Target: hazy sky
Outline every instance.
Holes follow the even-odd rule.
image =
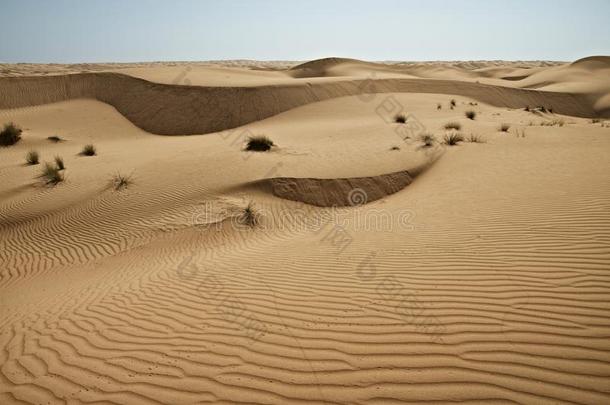
[[[176,1],[144,0],[0,0],[1,31],[0,36],[0,62],[106,62],[174,60],[250,59],[269,60],[305,60],[331,56],[350,57],[369,60],[437,60],[520,59],[573,60],[586,56],[603,54],[610,55],[610,0],[571,1],[563,0],[506,1],[486,0],[420,0],[320,1],[232,0],[222,1],[190,0]]]

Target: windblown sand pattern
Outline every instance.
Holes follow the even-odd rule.
[[[549,403],[609,404],[610,400],[610,130],[601,117],[608,115],[608,63],[602,57],[569,64],[373,64],[336,58],[307,64],[213,65],[92,66],[87,73],[0,78],[0,123],[14,121],[24,129],[21,142],[0,151],[0,404],[258,404]],[[43,186],[38,178],[40,166],[25,166],[24,155],[35,148],[44,162],[63,156],[65,181],[54,187]],[[442,145],[445,123],[460,122],[465,139],[477,134],[484,143],[462,142],[455,146]],[[244,152],[247,135],[268,135],[276,146],[267,153]],[[110,183],[116,172],[131,175],[132,183],[117,192]],[[84,144],[95,144],[97,156],[79,156]],[[419,137],[426,132],[435,137],[434,146],[426,147]],[[589,81],[576,88],[574,78],[585,71]],[[398,111],[408,116],[405,125],[393,122]],[[239,85],[218,81],[222,70]],[[463,116],[470,108],[478,113],[474,121]],[[372,83],[374,91],[362,91],[362,82]],[[64,139],[56,144],[46,139],[54,134]],[[498,130],[502,123],[511,124],[507,133]]]

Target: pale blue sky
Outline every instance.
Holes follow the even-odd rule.
[[[568,61],[591,55],[610,55],[610,0],[540,0],[536,1],[460,0],[426,0],[314,1],[240,0],[213,1],[179,0],[173,2],[156,0],[0,0],[1,31],[0,36],[0,62],[106,62],[178,60],[258,59],[263,60],[306,60],[330,56],[350,57],[368,60],[471,60],[488,59],[523,60],[539,59]]]

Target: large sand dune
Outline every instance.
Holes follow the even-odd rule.
[[[239,404],[342,404],[463,403],[602,404],[610,402],[610,127],[588,118],[607,113],[595,103],[608,98],[604,60],[581,61],[572,65],[551,63],[373,64],[337,59],[298,66],[234,62],[229,66],[196,64],[87,67],[87,73],[27,66],[41,73],[18,78],[18,66],[0,81],[0,123],[13,121],[25,128],[21,142],[0,151],[0,404]],[[41,165],[25,166],[24,155],[37,149],[43,163],[61,155],[66,163],[65,181],[54,187],[43,186],[38,177]],[[461,124],[461,134],[485,141],[425,147],[418,137],[427,131],[441,141],[451,121]],[[265,153],[243,152],[245,137],[255,134],[267,134],[277,146]],[[560,88],[561,72],[589,71],[580,92]],[[132,185],[116,192],[110,182],[115,173],[132,174]],[[97,156],[78,155],[88,142],[97,146]],[[523,110],[524,105],[553,107],[553,113]],[[408,114],[407,125],[393,123],[394,113]],[[173,85],[171,78],[186,68],[193,67]],[[474,121],[463,116],[470,108],[478,113]],[[252,225],[244,214],[250,209],[257,221]],[[63,142],[49,142],[50,135],[59,135]],[[507,133],[498,130],[502,123],[511,124]]]

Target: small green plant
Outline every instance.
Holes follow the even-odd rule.
[[[460,123],[456,122],[449,122],[444,125],[445,130],[449,130],[453,129],[459,131],[461,128],[462,127]]]
[[[443,142],[445,145],[452,146],[456,145],[460,142],[464,142],[464,138],[462,134],[455,132],[457,133],[446,134],[443,139]]]
[[[402,124],[406,123],[407,119],[407,117],[403,114],[398,114],[394,117],[394,121],[397,123],[401,123]]]
[[[35,165],[39,164],[39,155],[37,151],[31,150],[33,151],[29,151],[26,155],[26,161],[28,165]]]
[[[97,153],[95,146],[92,144],[88,144],[83,147],[83,149],[80,155],[87,156],[95,156]]]
[[[58,168],[54,166],[50,163],[46,162],[43,168],[40,176],[46,185],[54,186],[65,180],[64,179],[64,176]]]
[[[269,151],[274,145],[273,141],[268,138],[269,137],[263,136],[253,136],[248,139],[245,149],[247,151],[258,151],[256,152],[265,151]]]
[[[124,175],[118,172],[113,176],[112,181],[112,185],[114,189],[114,190],[119,191],[126,188],[133,183],[131,179],[132,175]]]
[[[469,110],[465,112],[465,115],[468,119],[473,120],[474,120],[476,116],[476,112],[472,110]]]
[[[501,123],[500,130],[502,132],[508,132],[508,131],[510,128],[510,124],[503,123],[502,125]]]
[[[10,146],[15,144],[21,139],[22,129],[13,123],[5,124],[3,129],[0,133],[0,146]]]
[[[485,143],[485,140],[478,135],[474,134],[470,134],[468,138],[467,139],[468,142],[473,143]]]
[[[423,142],[424,146],[423,144],[424,147],[429,147],[433,146],[436,141],[436,139],[433,134],[427,133],[422,133],[419,138],[421,142]]]
[[[57,168],[59,170],[65,170],[65,166],[63,158],[59,156],[55,156],[54,160]]]
[[[63,141],[63,139],[58,136],[54,135],[55,136],[51,136],[47,137],[47,141],[48,140],[52,142],[57,143]]]

